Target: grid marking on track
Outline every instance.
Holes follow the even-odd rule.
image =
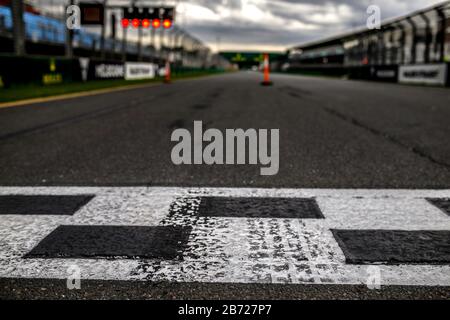
[[[189,236],[191,229],[190,227],[169,226],[97,226],[63,225],[59,226],[27,254],[23,257],[30,258],[123,258],[133,259],[140,258],[144,259],[149,258],[172,259],[178,258],[181,254]]]
[[[0,187],[0,195],[73,195],[92,194],[96,196],[72,216],[24,215],[2,215],[0,222],[0,277],[67,278],[67,267],[75,264],[80,267],[82,279],[94,279],[202,282],[263,283],[304,283],[353,284],[365,283],[367,276],[367,265],[346,264],[344,255],[331,230],[335,229],[352,230],[419,230],[450,231],[450,220],[447,214],[426,200],[428,198],[450,198],[450,190],[378,190],[280,189],[221,188],[93,187]],[[192,228],[181,258],[176,260],[157,258],[136,259],[22,258],[28,253],[56,228],[61,225],[140,226],[175,226]],[[200,216],[198,212],[202,197],[253,197],[314,198],[325,219],[216,217]],[[450,265],[420,265],[400,264],[396,265],[379,265],[383,285],[450,285]]]
[[[437,231],[417,230],[412,231],[402,230],[332,230],[334,236],[344,253],[347,263],[362,264],[378,263],[395,264],[450,264],[450,231],[445,231],[441,230]]]
[[[33,195],[5,195],[0,197],[0,215],[9,214],[40,215],[72,215],[95,197],[91,195]]]
[[[450,216],[450,198],[428,198],[427,200],[432,204],[434,205]]]
[[[313,219],[324,218],[315,200],[310,198],[291,198],[269,197],[202,197],[200,201],[200,207],[197,213],[201,216],[218,217],[225,217],[264,218],[292,218],[305,219],[309,218]]]

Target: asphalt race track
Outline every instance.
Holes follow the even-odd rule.
[[[0,110],[0,185],[113,185],[268,187],[336,188],[448,188],[450,179],[449,109],[450,97],[448,89],[395,85],[295,76],[273,75],[274,87],[260,87],[261,74],[253,73],[236,73],[187,81],[181,81],[168,86],[162,85],[108,94]],[[202,120],[205,127],[211,127],[223,130],[227,128],[280,128],[280,170],[277,176],[263,177],[259,175],[259,166],[175,166],[170,162],[171,134],[176,127],[192,128],[194,120]]]
[[[261,87],[261,73],[238,72],[85,97],[0,109],[0,298],[205,298],[340,299],[397,298],[450,299],[450,123],[450,93],[449,89],[335,79],[272,74],[273,86]],[[171,160],[171,133],[178,128],[192,129],[195,120],[201,120],[205,128],[280,129],[279,173],[273,176],[260,176],[260,165],[174,165]],[[81,266],[82,290],[68,290],[65,286],[66,270],[71,263]],[[365,286],[368,266],[377,266],[381,274],[381,289],[369,289]]]

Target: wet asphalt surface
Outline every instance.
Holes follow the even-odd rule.
[[[419,87],[380,83],[282,75],[272,75],[274,86],[260,87],[261,74],[241,72],[105,94],[4,109],[0,109],[0,186],[189,186],[296,188],[450,188],[450,89]],[[392,298],[449,299],[450,289],[446,287],[387,287],[374,291],[361,286],[234,284],[129,283],[117,281],[87,281],[83,290],[68,291],[63,280],[0,279],[0,298],[158,298],[181,299],[187,298],[286,299],[364,299]],[[169,138],[174,129],[182,127],[192,130],[194,120],[202,120],[204,128],[280,129],[280,172],[274,176],[259,176],[260,165],[173,165],[170,158],[173,145]]]

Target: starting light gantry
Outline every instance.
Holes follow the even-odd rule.
[[[147,28],[152,27],[156,29],[162,26],[163,28],[168,29],[172,27],[175,16],[175,9],[172,7],[123,7],[123,17],[121,21],[122,28],[127,28],[131,26],[135,28]]]

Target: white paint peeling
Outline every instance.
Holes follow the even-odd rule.
[[[426,201],[425,197],[450,198],[450,190],[400,190],[266,189],[234,188],[80,187],[0,187],[0,195],[20,194],[27,195],[51,194],[60,195],[95,194],[95,198],[72,216],[22,215],[0,215],[0,277],[66,278],[67,267],[75,263],[80,267],[82,278],[91,279],[203,282],[278,283],[313,283],[352,284],[365,283],[367,266],[345,264],[345,258],[330,230],[334,228],[345,229],[450,230],[450,217]],[[184,225],[193,227],[182,261],[163,261],[156,259],[135,260],[121,259],[23,259],[22,257],[58,226],[63,225]],[[194,214],[199,201],[194,197],[211,196],[292,197],[315,197],[326,219],[223,218],[217,217],[199,217]],[[450,285],[450,265],[380,265],[383,285]],[[178,212],[169,216],[169,211],[173,202],[178,202]],[[183,212],[186,198],[191,199],[192,210]]]

